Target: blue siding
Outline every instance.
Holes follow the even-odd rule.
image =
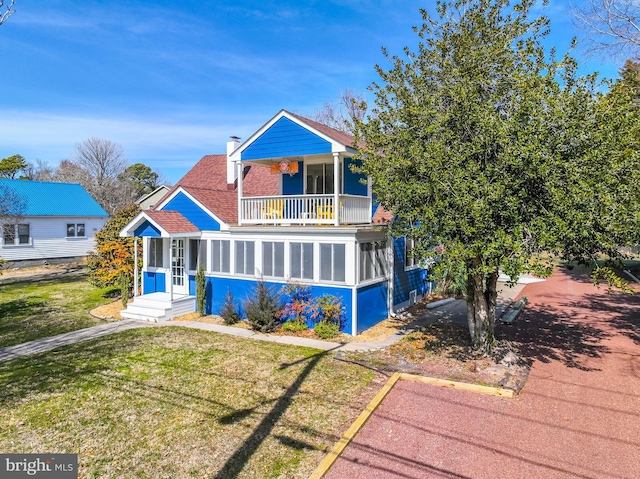
[[[161,232],[154,226],[148,221],[146,221],[134,231],[134,236],[143,237],[161,237]]]
[[[304,162],[300,161],[298,167],[298,173],[292,175],[286,174],[282,174],[282,195],[299,195],[304,194]]]
[[[182,192],[180,192],[161,209],[166,210],[170,210],[179,212],[192,223],[201,230],[216,231],[220,231],[220,224]]]
[[[405,271],[405,237],[399,238],[394,238],[394,293],[393,304],[396,305],[408,300],[410,291],[417,290],[417,294],[423,294],[427,291],[428,285],[423,268],[415,268]]]
[[[188,285],[189,295],[194,296],[196,296],[196,283],[195,276],[193,275],[189,275],[188,280]]]
[[[206,314],[219,314],[222,308],[228,289],[233,294],[234,300],[238,306],[241,317],[246,318],[245,314],[242,308],[242,304],[249,296],[253,295],[258,281],[251,279],[240,279],[228,277],[215,277],[207,276],[207,299]],[[351,332],[351,324],[353,316],[352,293],[351,288],[331,287],[312,285],[311,289],[313,297],[317,297],[327,294],[333,295],[340,299],[345,308],[348,320],[344,330]],[[274,283],[266,282],[267,285],[275,291],[279,291],[284,285],[281,283]]]
[[[148,294],[156,292],[166,292],[166,277],[165,273],[161,273],[149,272],[143,272],[144,277],[143,281],[144,285],[143,294]]]
[[[343,169],[344,179],[344,193],[353,195],[366,196],[368,187],[366,181],[363,185],[360,180],[366,180],[366,176],[362,174],[357,174],[351,171],[350,165],[354,164],[358,165],[362,162],[358,160],[354,160],[350,158],[345,158]]]
[[[388,296],[387,282],[370,285],[357,290],[357,334],[373,326],[388,317],[388,306],[387,302]]]
[[[331,143],[325,140],[284,116],[278,120],[268,129],[251,143],[241,154],[242,160],[250,160],[285,157],[314,154],[327,153],[331,153]]]

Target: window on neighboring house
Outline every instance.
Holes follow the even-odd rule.
[[[345,281],[345,244],[320,244],[320,280],[330,281],[343,282]]]
[[[81,223],[77,223],[79,224],[67,224],[67,237],[84,237],[85,235],[85,224]]]
[[[255,245],[253,241],[235,241],[235,274],[251,275],[255,275]]]
[[[284,242],[263,242],[262,245],[263,256],[262,265],[262,273],[264,276],[277,277],[283,278],[285,276],[284,269]]]
[[[194,271],[198,269],[201,264],[206,271],[207,267],[207,257],[206,240],[190,239],[189,242],[189,269]]]
[[[26,245],[30,244],[30,228],[29,224],[4,224],[3,227],[3,239],[5,245]]]
[[[325,164],[311,164],[306,167],[306,175],[307,179],[306,194],[334,194],[334,163],[327,163]],[[340,184],[340,190],[342,190],[342,184]]]
[[[380,242],[372,242],[360,243],[360,269],[359,276],[360,282],[371,280],[384,277],[386,273],[386,262],[385,258],[386,250],[386,244],[385,240]]]
[[[300,279],[313,279],[313,243],[290,243],[290,274],[291,278]]]
[[[230,273],[230,240],[212,240],[212,271],[215,272]]]
[[[149,242],[148,261],[148,266],[153,267],[163,267],[163,238],[150,238]]]
[[[409,269],[418,266],[418,263],[414,255],[415,242],[413,238],[405,237],[405,268]]]

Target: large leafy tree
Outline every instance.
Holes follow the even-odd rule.
[[[469,0],[437,3],[437,19],[423,10],[423,25],[414,29],[420,38],[416,49],[405,48],[403,58],[385,53],[392,66],[388,69],[376,67],[382,81],[371,86],[375,103],[365,121],[356,121],[356,138],[367,143],[361,150],[362,171],[373,178],[373,188],[382,205],[396,214],[392,233],[406,234],[418,240],[418,251],[425,255],[442,254],[443,264],[454,265],[464,273],[469,327],[474,347],[488,353],[493,343],[499,269],[515,277],[526,271],[546,272],[549,266],[536,261],[538,251],[570,252],[573,258],[582,259],[605,249],[613,254],[614,242],[607,237],[609,226],[597,215],[605,206],[594,208],[589,191],[608,170],[592,149],[592,132],[597,131],[599,97],[594,77],[576,78],[576,63],[567,56],[559,62],[546,53],[541,41],[549,31],[549,20],[542,16],[532,18],[533,0],[522,0],[512,6],[508,0]],[[602,181],[600,193],[609,205],[616,202],[608,192],[612,182]],[[600,155],[608,148],[601,135]],[[593,224],[601,227],[597,235],[590,234]]]
[[[120,237],[119,232],[141,211],[137,205],[130,205],[113,214],[105,225],[95,236],[96,245],[95,252],[90,252],[88,260],[88,272],[90,282],[99,287],[118,286],[121,274],[126,274],[132,277],[134,270],[134,261],[133,238]],[[142,267],[142,245],[138,242],[138,253],[139,267]]]
[[[127,167],[120,176],[120,179],[125,182],[129,183],[133,191],[134,199],[138,199],[144,195],[153,192],[159,185],[160,177],[158,173],[153,171],[150,167],[141,163],[137,163]]]
[[[0,177],[10,178],[14,179],[19,172],[27,169],[28,165],[25,159],[20,155],[17,154],[0,160]]]

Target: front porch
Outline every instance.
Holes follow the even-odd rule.
[[[196,296],[173,294],[161,292],[152,293],[134,297],[133,302],[128,304],[126,309],[120,312],[122,318],[142,320],[152,322],[161,322],[170,320],[176,317],[191,313],[196,311]]]

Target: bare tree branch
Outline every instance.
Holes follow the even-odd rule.
[[[5,7],[4,2],[5,4],[4,0],[0,0],[0,24],[2,24],[16,11],[13,9],[14,3],[15,5],[15,0],[11,0],[11,2]]]
[[[353,130],[354,120],[362,120],[366,113],[365,103],[363,96],[348,89],[341,92],[338,100],[324,103],[322,107],[316,111],[312,117],[313,120],[348,134],[352,134]]]
[[[636,0],[587,0],[578,7],[571,8],[577,26],[587,33],[586,40],[588,47],[588,52],[595,54],[602,54],[618,56],[622,58],[629,57],[638,57],[640,53],[640,2]]]

